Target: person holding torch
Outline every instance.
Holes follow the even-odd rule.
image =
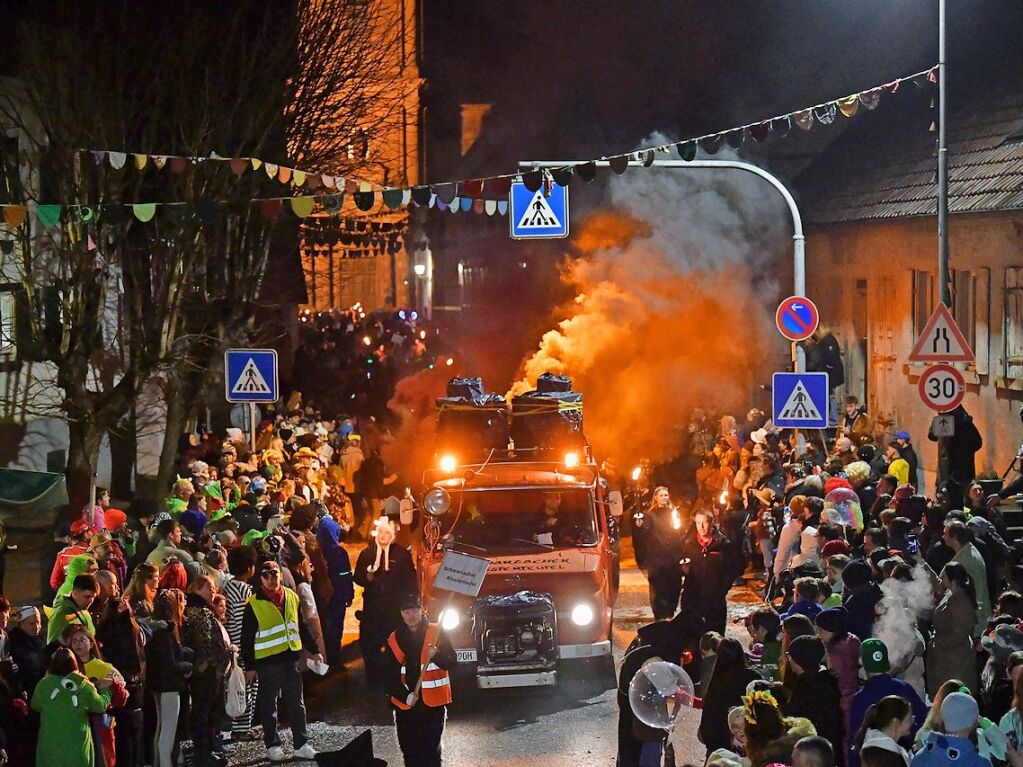
[[[681,574],[679,562],[682,548],[682,522],[678,509],[672,504],[667,488],[662,486],[654,490],[652,503],[641,519],[637,515],[637,536],[642,540],[642,566],[647,574],[651,606],[655,619],[659,620],[671,618],[677,609],[681,587]]]
[[[447,636],[442,632],[439,624],[431,622],[423,607],[418,592],[410,592],[399,601],[402,623],[387,639],[385,676],[391,704],[394,714],[397,736],[406,767],[441,767],[441,743],[446,717],[446,706],[452,702],[449,670],[456,665],[456,655]]]

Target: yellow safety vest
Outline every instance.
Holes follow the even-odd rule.
[[[246,602],[252,608],[258,623],[254,646],[254,656],[257,660],[269,657],[289,650],[299,651],[302,647],[298,620],[299,599],[297,593],[285,587],[284,616],[271,601],[257,598],[255,594],[250,596]]]

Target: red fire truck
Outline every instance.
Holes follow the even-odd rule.
[[[510,408],[502,397],[483,395],[480,379],[468,379],[474,387],[466,392],[453,380],[448,397],[439,401],[437,466],[423,477],[428,491],[424,505],[430,516],[418,569],[425,602],[454,642],[461,669],[473,670],[480,688],[554,685],[561,661],[602,658],[610,666],[612,617],[618,582],[618,527],[607,492],[582,433],[581,398],[564,378],[552,376],[539,382],[537,391],[513,399]],[[449,550],[489,559],[490,565],[477,598],[433,591],[432,585],[445,553]]]

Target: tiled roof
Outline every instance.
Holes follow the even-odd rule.
[[[928,129],[934,113],[927,109],[932,94],[922,91],[901,96],[896,94],[874,112],[855,117],[859,123],[847,131],[801,174],[796,184],[801,194],[800,204],[809,223],[830,223],[927,215],[936,215],[936,134]],[[1023,208],[1023,140],[1006,144],[1006,138],[1023,126],[1023,85],[991,92],[980,87],[960,102],[959,108],[950,110],[948,134],[949,156],[949,213],[993,211]]]

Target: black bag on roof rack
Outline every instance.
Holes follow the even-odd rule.
[[[508,410],[506,399],[498,394],[484,394],[482,378],[452,378],[447,387],[447,397],[437,399],[437,429],[436,452],[453,452],[459,460],[466,461],[478,458],[483,461],[491,450],[505,451],[509,441]]]
[[[511,435],[517,450],[561,450],[586,447],[587,443],[583,430],[583,394],[571,390],[572,382],[567,377],[544,373],[537,382],[538,389],[513,397],[512,404]],[[545,391],[540,390],[541,383],[549,390]]]
[[[544,373],[539,376],[536,386],[536,391],[543,394],[565,392],[572,392],[573,387],[572,380],[566,376],[552,373]]]

